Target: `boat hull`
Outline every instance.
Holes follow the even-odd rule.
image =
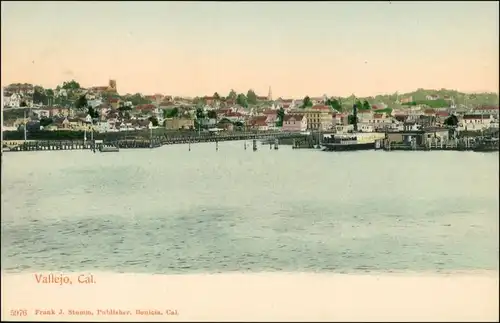
[[[101,152],[119,152],[119,148],[115,147],[104,147],[98,150]]]
[[[347,151],[366,150],[374,150],[376,147],[375,143],[358,143],[356,144],[323,144],[324,150],[325,151]]]

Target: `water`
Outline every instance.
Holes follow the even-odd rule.
[[[151,150],[122,150],[118,153],[94,154],[87,151],[67,151],[8,153],[4,155],[2,174],[2,270],[9,272],[33,272],[43,270],[81,271],[86,270],[138,273],[267,272],[428,272],[474,270],[498,270],[499,255],[498,232],[498,154],[465,152],[384,152],[374,151],[331,153],[312,150],[292,150],[290,146],[283,146],[277,151],[259,145],[259,151],[244,150],[242,142],[222,142],[216,152],[214,143],[192,145],[189,153],[187,145],[167,146]]]

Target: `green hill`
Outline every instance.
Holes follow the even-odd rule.
[[[453,99],[455,105],[460,106],[465,104],[471,107],[481,105],[499,105],[499,97],[498,93],[487,92],[483,93],[467,93],[446,89],[435,90],[429,89],[419,89],[415,91],[407,93],[397,93],[381,95],[378,95],[374,97],[357,97],[360,101],[367,100],[370,104],[385,103],[390,109],[408,107],[409,105],[424,104],[434,108],[447,107],[451,105],[451,100],[446,100],[445,98]],[[342,103],[344,110],[348,110],[352,108],[352,96],[342,98]],[[413,104],[405,104],[397,103],[397,99],[401,100],[410,97],[413,99]],[[435,100],[429,100],[427,96],[435,95],[439,98]]]

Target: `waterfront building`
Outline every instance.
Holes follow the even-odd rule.
[[[303,132],[307,130],[308,123],[307,120],[307,116],[303,114],[289,114],[284,116],[283,124],[282,127],[282,131],[287,132]]]

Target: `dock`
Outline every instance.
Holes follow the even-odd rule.
[[[4,141],[5,151],[8,152],[35,151],[71,150],[98,150],[104,146],[110,146],[122,149],[156,148],[161,146],[161,142],[159,139],[151,140],[144,140],[138,139],[136,140],[123,140],[103,142],[97,143],[93,141],[75,140],[42,140],[20,141]]]
[[[3,140],[3,151],[8,152],[33,151],[72,150],[98,150],[103,145],[116,147],[120,149],[148,149],[157,148],[165,145],[184,144],[207,143],[211,142],[218,143],[224,141],[251,140],[261,140],[265,139],[272,140],[277,145],[282,140],[289,138],[300,138],[305,137],[299,133],[277,132],[265,132],[257,133],[236,133],[224,135],[201,135],[194,133],[188,136],[170,136],[166,135],[157,137],[149,138],[138,137],[136,138],[104,140],[8,140]]]

